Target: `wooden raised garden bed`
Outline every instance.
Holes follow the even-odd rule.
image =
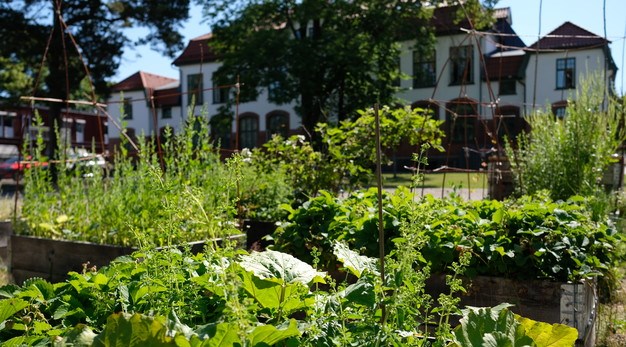
[[[119,256],[131,254],[137,248],[111,245],[96,244],[87,242],[58,240],[13,234],[11,224],[7,223],[0,223],[0,255],[5,262],[10,267],[15,283],[22,284],[27,278],[38,277],[54,282],[65,280],[68,272],[72,271],[81,272],[85,266],[94,266],[98,268],[106,265]],[[264,236],[269,235],[275,230],[276,224],[272,222],[245,220],[243,224],[243,230],[246,234],[230,236],[243,245],[244,237],[246,249],[251,250],[263,250],[271,243],[263,239]],[[192,253],[198,253],[204,249],[205,241],[189,242]]]
[[[577,346],[591,347],[595,345],[595,321],[597,309],[596,283],[592,280],[585,281],[578,283],[561,283],[544,280],[516,280],[497,277],[478,276],[466,282],[467,293],[460,295],[461,302],[459,306],[492,307],[502,303],[513,304],[512,311],[524,317],[543,322],[564,324],[576,328],[578,332]],[[448,292],[444,275],[433,276],[427,286],[427,291],[433,295]]]
[[[64,281],[67,277],[67,273],[72,271],[81,272],[85,266],[91,267],[93,266],[100,267],[108,265],[111,261],[120,256],[130,254],[138,249],[137,248],[97,244],[85,242],[58,240],[18,235],[10,235],[9,253],[11,270],[15,284],[22,284],[27,278],[38,277],[54,282]],[[202,252],[207,241],[197,241],[189,244],[193,253]],[[232,235],[229,239],[244,242],[245,235]]]

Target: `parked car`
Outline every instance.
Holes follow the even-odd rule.
[[[0,162],[0,179],[12,179],[17,181],[23,177],[24,170],[29,169],[33,167],[37,167],[48,168],[48,162],[40,162],[32,161],[30,156],[25,158],[16,155],[10,157],[4,161]]]
[[[106,160],[104,156],[100,154],[95,154],[84,151],[78,151],[69,153],[67,158],[66,167],[70,170],[79,170],[83,177],[91,177],[96,169],[104,170],[106,176],[106,172],[109,168],[109,164]]]

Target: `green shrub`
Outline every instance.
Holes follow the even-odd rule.
[[[435,272],[445,271],[463,253],[469,251],[474,255],[466,272],[468,276],[485,275],[522,279],[536,278],[560,281],[574,281],[593,276],[605,276],[621,255],[615,251],[623,238],[609,220],[595,221],[589,208],[589,199],[575,196],[566,201],[554,201],[547,196],[525,197],[504,202],[488,200],[466,202],[459,199],[437,199],[430,196],[415,201],[407,191],[401,190],[395,194],[385,194],[384,205],[386,252],[393,252],[396,246],[405,242],[405,237],[399,237],[402,226],[421,239],[421,265],[427,265]],[[377,256],[378,247],[376,190],[355,192],[344,200],[325,193],[308,201],[300,208],[292,211],[288,222],[279,227],[274,235],[276,249],[293,254],[306,262],[312,261],[311,249],[316,248],[329,255],[333,240],[340,240],[365,255]],[[333,269],[333,258],[321,257],[321,265]]]
[[[98,170],[88,173],[70,170],[65,165],[58,165],[58,184],[52,186],[49,170],[35,169],[26,171],[25,191],[21,216],[16,223],[16,231],[21,234],[53,238],[130,246],[137,246],[142,242],[160,246],[198,240],[236,233],[236,218],[274,219],[283,217],[287,213],[278,206],[291,202],[291,192],[282,169],[269,167],[261,172],[258,163],[243,158],[238,154],[224,161],[210,139],[208,123],[202,117],[189,116],[183,131],[175,135],[167,130],[162,141],[162,154],[153,143],[142,137],[137,140],[138,150],[136,157],[128,156],[127,141],[123,138],[110,173]],[[43,143],[40,136],[35,143],[34,153],[42,153]]]
[[[505,148],[510,161],[519,194],[533,194],[547,189],[554,200],[566,199],[574,195],[593,196],[600,190],[602,177],[609,165],[615,160],[613,156],[626,138],[626,132],[623,126],[623,110],[617,101],[609,97],[608,105],[604,105],[604,87],[602,79],[596,77],[582,83],[577,93],[575,101],[569,100],[564,118],[557,118],[548,110],[530,116],[526,118],[531,128],[531,133],[518,135],[517,150],[510,145]]]

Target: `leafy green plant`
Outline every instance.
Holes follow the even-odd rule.
[[[553,346],[568,347],[574,345],[578,337],[577,329],[560,324],[548,324],[521,317],[508,310],[511,305],[505,303],[492,308],[484,308],[470,307],[463,310],[463,317],[460,321],[460,325],[454,330],[454,343],[459,346]]]
[[[142,137],[137,140],[139,151],[135,157],[128,156],[126,138],[121,142],[111,173],[96,169],[87,176],[64,165],[58,165],[58,179],[55,187],[51,183],[49,170],[37,168],[26,171],[23,207],[14,229],[21,234],[69,240],[78,240],[138,247],[140,242],[161,246],[200,240],[236,233],[236,218],[252,218],[266,220],[279,220],[287,214],[278,206],[292,201],[292,191],[281,168],[260,167],[257,161],[241,154],[222,160],[217,149],[212,146],[208,125],[203,118],[190,116],[182,132],[176,135],[166,130],[160,153],[153,143]],[[43,151],[42,137],[38,136],[32,149],[34,156]],[[36,161],[46,159],[35,156]]]
[[[614,155],[626,138],[626,130],[623,126],[623,113],[621,104],[610,96],[605,106],[603,78],[595,76],[583,82],[577,92],[576,101],[569,101],[564,118],[558,119],[548,110],[526,117],[531,129],[531,133],[518,135],[517,149],[510,145],[506,146],[506,153],[509,159],[519,193],[532,195],[542,190],[548,190],[553,200],[566,199],[574,195],[592,196],[602,190],[601,184],[603,175],[611,163],[615,161]]]
[[[321,251],[322,255],[320,262],[321,268],[332,268],[335,261],[332,253],[334,240],[345,241],[352,248],[368,256],[376,256],[378,252],[378,231],[377,227],[378,217],[376,210],[377,202],[377,190],[371,189],[354,192],[344,199],[332,196],[329,192],[320,191],[319,196],[312,198],[297,209],[286,207],[291,212],[288,222],[281,224],[273,235],[277,250],[289,253],[309,263],[313,260],[310,250],[315,247]],[[391,246],[391,239],[398,235],[400,223],[406,216],[407,212],[407,207],[413,196],[405,188],[401,188],[392,193],[385,193],[383,201],[384,214],[383,215],[385,232],[387,236],[387,246]]]
[[[349,192],[367,185],[371,182],[376,152],[375,148],[374,109],[360,110],[356,119],[343,121],[337,126],[330,126],[324,122],[317,125],[316,134],[320,139],[319,144],[310,143],[303,135],[294,135],[287,139],[276,137],[267,142],[262,150],[255,150],[255,154],[263,164],[264,168],[273,167],[284,168],[295,191],[296,200],[306,199],[317,195],[320,190],[336,193],[343,191]],[[386,106],[380,109],[379,113],[381,125],[381,145],[384,151],[395,151],[402,141],[418,147],[428,146],[439,150],[443,150],[440,144],[443,134],[440,128],[441,122],[433,119],[425,110],[406,107],[393,109]]]
[[[430,196],[417,200],[407,191],[401,189],[384,197],[386,250],[394,250],[403,223],[409,223],[410,232],[420,236],[421,263],[430,265],[432,272],[443,272],[466,251],[474,255],[465,274],[469,276],[482,275],[501,276],[512,278],[538,278],[562,281],[573,281],[593,276],[606,276],[611,266],[622,259],[622,252],[615,252],[623,237],[609,220],[596,221],[589,207],[589,199],[575,196],[566,201],[554,201],[545,196],[529,197],[503,202],[487,200],[469,202],[458,199],[437,199]],[[280,226],[275,233],[276,249],[290,253],[309,263],[313,260],[309,251],[314,247],[322,251],[320,267],[333,270],[335,259],[327,255],[332,249],[332,240],[340,240],[365,255],[377,256],[376,210],[376,195],[374,190],[356,192],[344,199],[335,198],[326,193],[311,199],[296,210],[291,210],[289,222]]]

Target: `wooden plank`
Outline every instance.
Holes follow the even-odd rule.
[[[130,254],[136,250],[135,248],[96,244],[84,242],[57,240],[17,235],[12,235],[10,245],[11,271],[26,274],[32,273],[33,275],[54,281],[63,281],[69,271],[82,272],[85,266],[99,268],[107,265],[117,257]],[[198,241],[189,244],[191,251],[195,254],[204,251],[205,244],[211,241]],[[241,234],[228,237],[241,245],[245,243],[245,235]],[[15,276],[16,283],[21,284],[24,279],[22,275]],[[220,244],[221,240],[216,241]]]
[[[107,265],[114,259],[122,255],[132,254],[135,248],[106,245],[100,245],[82,242],[63,241],[16,235],[11,235],[11,269],[13,273],[20,272],[37,274],[41,277],[55,281],[65,279],[67,273],[71,271],[83,272],[83,264],[100,267]],[[22,283],[21,276],[15,276],[16,283]]]

